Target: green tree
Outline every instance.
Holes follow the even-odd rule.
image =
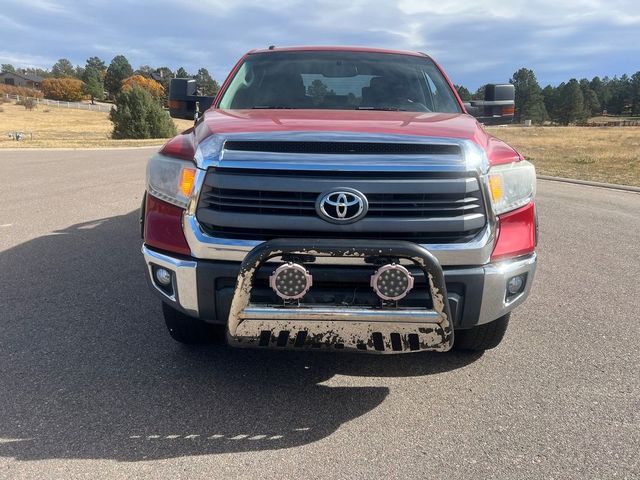
[[[116,106],[110,111],[110,119],[114,126],[111,138],[118,139],[131,139],[164,138],[174,136],[177,132],[176,127],[172,120],[163,109],[157,100],[152,97],[150,93],[142,88],[135,86],[128,91],[119,93],[116,98]]]
[[[510,81],[515,87],[515,120],[518,121],[530,120],[534,123],[540,124],[546,119],[547,113],[544,101],[544,97],[533,70],[522,68],[514,73]]]
[[[558,115],[558,120],[561,124],[566,125],[579,121],[585,120],[584,98],[579,83],[576,79],[572,79],[565,85],[564,85],[560,93],[560,101]]]
[[[105,72],[107,68],[105,62],[98,57],[94,56],[87,58],[84,70],[93,70],[99,72]]]
[[[91,104],[95,104],[96,99],[100,100],[103,99],[104,93],[104,85],[98,78],[94,76],[90,76],[84,83],[83,92],[91,97]]]
[[[91,97],[91,104],[95,103],[95,99],[101,100],[104,96],[104,81],[106,65],[99,57],[90,57],[86,62],[83,73],[82,79],[85,84],[84,89],[85,93]]]
[[[140,75],[145,77],[146,78],[152,78],[152,73],[154,73],[154,69],[148,65],[141,65],[134,73],[134,75]]]
[[[607,84],[610,91],[610,96],[606,104],[606,108],[610,114],[621,115],[621,114],[630,113],[632,106],[632,93],[631,80],[627,74],[624,74],[620,77],[614,76]]]
[[[329,94],[330,92],[326,84],[325,84],[320,80],[316,78],[307,88],[307,94],[312,97],[320,99]]]
[[[104,80],[105,88],[113,98],[120,92],[122,86],[122,81],[127,78],[133,75],[133,70],[127,59],[122,55],[117,55],[112,60],[107,70]]]
[[[175,74],[175,77],[178,78],[191,78],[191,77],[187,71],[182,67],[179,67]]]
[[[632,75],[630,80],[631,82],[631,95],[632,115],[640,115],[640,70]]]
[[[211,76],[206,68],[200,68],[195,76],[197,88],[201,95],[211,96],[215,96],[220,88],[220,86]]]
[[[52,66],[51,71],[52,75],[56,78],[75,78],[75,70],[72,63],[66,58],[61,58]]]
[[[583,97],[585,111],[584,113],[585,117],[589,117],[597,115],[601,112],[601,108],[600,103],[598,97],[596,93],[591,87],[590,81],[583,77],[579,82]]]
[[[605,109],[610,97],[610,92],[607,84],[604,80],[597,76],[595,76],[589,83],[590,89],[594,91],[597,97],[600,104],[601,110]]]
[[[170,68],[166,67],[159,67],[154,72],[160,76],[159,82],[164,86],[165,92],[169,92],[169,87],[170,81],[174,76],[173,72]]]
[[[2,64],[1,67],[1,73],[15,73],[15,67],[11,64]]]
[[[469,90],[465,87],[461,85],[454,85],[455,88],[463,102],[467,102],[471,100],[471,94]]]
[[[559,108],[559,87],[555,89],[552,85],[547,85],[542,91],[543,100],[548,117],[553,121],[557,121],[558,114]]]
[[[26,75],[27,74],[39,76],[44,78],[48,78],[52,76],[51,72],[48,70],[34,67],[24,68],[23,71]]]
[[[484,100],[485,96],[485,92],[486,84],[481,86],[472,94],[471,99],[474,100]]]

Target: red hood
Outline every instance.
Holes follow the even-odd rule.
[[[209,110],[205,115],[203,128],[198,128],[198,139],[213,133],[225,134],[247,132],[314,131],[332,131],[365,133],[396,134],[458,138],[476,140],[484,138],[486,135],[474,118],[463,114],[450,114],[411,112],[352,110]]]
[[[406,135],[463,139],[473,141],[485,150],[492,164],[510,162],[521,158],[514,150],[503,142],[489,135],[474,118],[466,114],[454,114],[386,111],[346,110],[225,110],[211,109],[205,113],[204,118],[195,130],[195,137],[188,131],[176,137],[166,144],[162,152],[187,158],[193,158],[194,146],[212,134],[302,131],[322,131]]]

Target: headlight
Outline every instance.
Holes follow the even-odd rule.
[[[505,213],[523,206],[534,199],[536,191],[536,180],[535,167],[530,163],[526,161],[521,161],[508,164],[495,166],[490,168],[488,178],[494,213],[497,215]]]
[[[192,191],[195,177],[196,169],[193,163],[157,154],[150,159],[147,166],[147,189],[150,194],[162,200],[183,208],[187,207]]]

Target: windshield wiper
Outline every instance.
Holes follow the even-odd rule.
[[[408,110],[396,107],[373,107],[363,106],[359,106],[355,108],[358,110],[363,110],[384,111],[406,111]]]

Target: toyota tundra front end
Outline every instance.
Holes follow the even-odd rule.
[[[184,343],[201,343],[223,334],[229,344],[237,347],[354,350],[376,353],[489,349],[498,345],[506,330],[510,313],[527,298],[536,268],[537,219],[535,209],[535,168],[509,146],[487,133],[461,102],[447,77],[433,60],[420,53],[341,47],[298,47],[251,51],[236,65],[214,100],[196,96],[193,81],[173,80],[170,103],[173,116],[197,116],[201,106],[212,105],[189,130],[169,141],[149,162],[142,214],[145,259],[150,285],[162,301],[165,320],[173,338]],[[494,85],[484,101],[472,107],[484,122],[503,120],[514,112],[512,86]]]

